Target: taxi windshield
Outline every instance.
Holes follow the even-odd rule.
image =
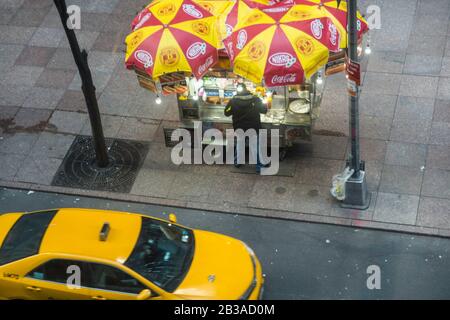
[[[154,220],[150,218],[142,217],[142,225],[139,237],[132,253],[124,264],[156,285],[168,292],[173,292],[180,285],[188,271],[193,258],[194,246],[194,238],[191,230],[168,223],[162,221]]]

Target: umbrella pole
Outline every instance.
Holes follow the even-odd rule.
[[[356,90],[355,94],[349,94],[349,107],[350,119],[349,124],[351,148],[351,152],[348,159],[348,166],[355,171],[346,184],[346,196],[342,204],[343,207],[359,209],[367,209],[370,203],[370,195],[368,192],[364,165],[360,159],[360,147],[359,124],[359,88],[356,83]],[[357,51],[358,45],[357,16],[357,0],[348,0],[347,20],[348,38],[348,56],[351,61],[358,62],[358,55]]]
[[[88,63],[88,55],[86,50],[81,51],[74,30],[68,27],[69,16],[67,12],[67,6],[65,0],[53,0],[58,11],[76,64],[78,68],[82,84],[82,90],[85,97],[86,104],[90,120],[94,145],[96,154],[97,166],[102,168],[107,166],[109,162],[107,150],[103,131],[99,109],[91,72]]]

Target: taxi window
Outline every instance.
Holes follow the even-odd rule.
[[[104,290],[119,292],[134,294],[139,294],[143,290],[147,288],[136,279],[130,275],[123,271],[114,267],[106,265],[94,263],[89,263],[90,267],[91,275],[91,282],[90,287],[93,288]]]
[[[43,212],[36,212],[22,215],[16,222],[7,235],[0,250],[0,265],[2,265],[28,257],[37,254],[39,251],[42,239],[46,231],[48,226],[57,212],[58,211],[47,211]]]
[[[78,283],[73,283],[75,278],[71,276],[76,275],[80,281],[79,285],[84,287],[88,286],[89,282],[87,268],[85,262],[70,260],[59,259],[55,259],[44,263],[27,274],[26,278],[27,277],[39,280],[49,281],[64,284],[75,285]]]

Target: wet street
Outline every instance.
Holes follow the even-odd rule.
[[[178,222],[187,226],[226,234],[243,240],[253,248],[260,259],[266,276],[265,299],[450,299],[450,239],[382,231],[358,229],[351,227],[334,226],[211,212],[200,211],[106,200],[102,199],[1,188],[0,193],[0,213],[19,211],[27,211],[63,207],[99,208],[149,214],[158,217],[167,217],[172,212],[177,214]],[[380,268],[381,288],[370,290],[367,286],[368,273],[367,268],[374,265]]]

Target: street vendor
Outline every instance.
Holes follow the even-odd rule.
[[[262,102],[260,98],[250,93],[243,82],[237,85],[237,93],[228,103],[225,108],[224,113],[227,117],[232,116],[233,126],[234,130],[241,129],[245,132],[250,129],[255,129],[257,136],[262,127],[261,123],[260,114],[264,114],[267,113],[267,107]],[[257,173],[260,173],[262,165],[260,161],[259,142],[259,138],[257,138],[257,143],[256,145],[249,143],[250,152],[256,160],[256,169]],[[239,149],[241,146],[245,146],[245,143],[241,143],[237,140],[235,151],[234,165],[239,168],[245,163],[245,159],[241,159],[241,155],[246,153]]]

